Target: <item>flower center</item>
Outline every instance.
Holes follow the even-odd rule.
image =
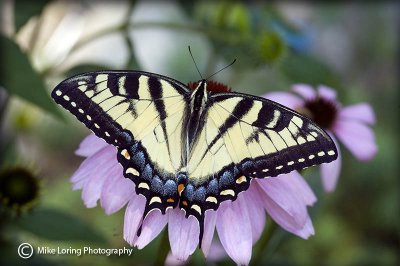
[[[10,169],[0,173],[0,199],[3,204],[11,207],[15,207],[18,209],[26,207],[30,208],[29,207],[33,201],[37,199],[39,191],[39,187],[38,180],[28,171],[24,169],[20,168]]]
[[[302,114],[307,116],[313,120],[317,124],[321,127],[325,129],[330,129],[333,125],[337,115],[337,106],[335,102],[325,99],[321,97],[317,97],[314,99],[306,101],[304,106],[304,110],[297,110]]]
[[[217,93],[226,92],[231,92],[231,88],[221,83],[213,81],[209,80],[211,81],[207,81],[207,91],[212,92],[219,92]],[[188,85],[189,88],[193,90],[194,90],[197,88],[198,84],[198,82],[189,82]]]

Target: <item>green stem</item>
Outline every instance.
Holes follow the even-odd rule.
[[[252,265],[260,265],[261,261],[265,256],[266,250],[270,243],[270,241],[278,226],[271,218],[267,223],[267,227],[258,243],[258,248],[251,262]]]
[[[125,67],[127,69],[131,68],[134,69],[135,62],[134,57],[134,45],[131,39],[130,34],[129,27],[125,27],[124,29],[121,29],[122,32],[125,40],[128,47],[128,52],[129,56]],[[132,0],[130,3],[129,11],[127,12],[126,23],[129,23],[130,17],[130,16],[133,12],[134,6],[134,4]]]
[[[165,265],[165,262],[167,257],[170,250],[169,245],[168,230],[164,230],[164,231],[162,234],[159,248],[158,252],[156,256],[156,259],[153,265],[156,266],[161,266]]]
[[[44,20],[44,16],[42,15],[40,16],[39,16],[30,36],[28,42],[28,47],[27,51],[29,51],[28,56],[30,57],[38,44],[38,40],[40,33],[41,29],[43,29]],[[30,59],[32,59],[31,57]]]
[[[226,42],[235,44],[251,38],[251,35],[245,36],[239,34],[235,31],[230,32],[225,30],[220,30],[209,27],[205,27],[197,25],[189,24],[182,24],[167,22],[130,22],[129,20],[124,23],[116,26],[115,27],[111,27],[95,33],[84,38],[75,45],[71,50],[76,50],[93,40],[114,32],[125,32],[129,30],[149,29],[154,28],[160,28],[174,30],[184,31],[207,34],[210,38],[226,40],[224,41]]]
[[[134,29],[158,28],[170,29],[177,30],[198,31],[201,29],[198,27],[193,27],[189,25],[185,25],[173,23],[151,22],[133,23],[128,21],[123,24],[108,28],[97,32],[84,38],[75,45],[71,50],[76,50],[83,46],[89,42],[93,41],[93,40],[115,32],[126,32],[129,28]]]

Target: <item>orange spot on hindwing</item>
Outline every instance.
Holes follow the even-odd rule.
[[[179,184],[178,187],[178,195],[181,196],[181,194],[185,187],[184,184]]]

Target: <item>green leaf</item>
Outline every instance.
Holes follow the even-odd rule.
[[[340,82],[338,78],[334,73],[328,66],[314,58],[310,56],[306,55],[300,55],[292,54],[286,58],[280,65],[280,69],[285,76],[294,83],[306,83],[312,85],[318,85],[322,84],[336,88],[340,87]]]
[[[46,4],[50,2],[50,0],[37,0],[33,1],[29,0],[17,0],[19,1],[15,1],[15,21],[16,31],[17,31],[32,17],[36,15],[41,13]]]
[[[47,111],[60,118],[64,118],[55,103],[51,99],[41,78],[32,67],[27,57],[16,44],[5,36],[0,35],[0,47],[2,62],[0,65],[0,85],[4,87],[8,92],[9,94],[18,96],[31,103]]]
[[[49,240],[64,241],[88,241],[92,242],[105,243],[106,241],[102,235],[98,232],[89,224],[67,213],[54,209],[34,209],[32,212],[24,215],[20,218],[17,225],[23,229],[34,234],[35,235]]]

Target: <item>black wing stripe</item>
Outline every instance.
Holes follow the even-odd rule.
[[[253,126],[260,128],[265,128],[267,124],[268,124],[273,121],[274,117],[274,111],[276,110],[273,106],[266,104],[263,103],[261,108],[258,114],[257,120],[252,123]]]
[[[121,77],[120,75],[108,75],[107,82],[107,88],[110,90],[113,95],[117,95],[121,93],[119,93],[119,88],[118,84],[119,80]]]
[[[148,86],[150,94],[153,99],[162,99],[163,97],[163,92],[161,84],[158,78],[150,77],[148,81]],[[164,102],[163,100],[156,100],[158,101],[154,101],[154,103],[155,107],[159,114],[160,120],[165,120],[165,119],[167,115]],[[165,127],[165,123],[163,127],[164,129]]]
[[[113,95],[117,95],[126,96],[130,98],[131,99],[138,99],[140,98],[139,91],[139,80],[142,76],[147,77],[149,77],[147,75],[135,74],[128,74],[130,75],[122,74],[109,74],[107,78],[107,86]],[[101,74],[99,75],[103,75],[105,74]],[[150,78],[152,78],[151,75]],[[158,78],[153,78],[156,79]]]
[[[168,135],[165,121],[167,117],[167,114],[165,104],[163,100],[156,100],[158,101],[154,101],[154,104],[156,109],[159,114],[159,120],[163,131],[164,137],[166,141],[168,152],[170,155],[170,148]],[[163,97],[163,89],[161,83],[159,79],[154,77],[150,77],[148,81],[148,85],[151,97],[154,99],[162,99]]]
[[[232,112],[222,125],[218,128],[219,133],[211,142],[208,146],[206,150],[206,153],[210,150],[221,137],[232,127],[237,123],[239,119],[246,115],[249,112],[253,105],[253,101],[246,99],[242,99],[234,108]]]
[[[139,93],[138,95],[139,87],[139,75],[127,75],[126,79],[125,80],[125,89],[128,97],[132,98],[133,99],[139,99]]]

